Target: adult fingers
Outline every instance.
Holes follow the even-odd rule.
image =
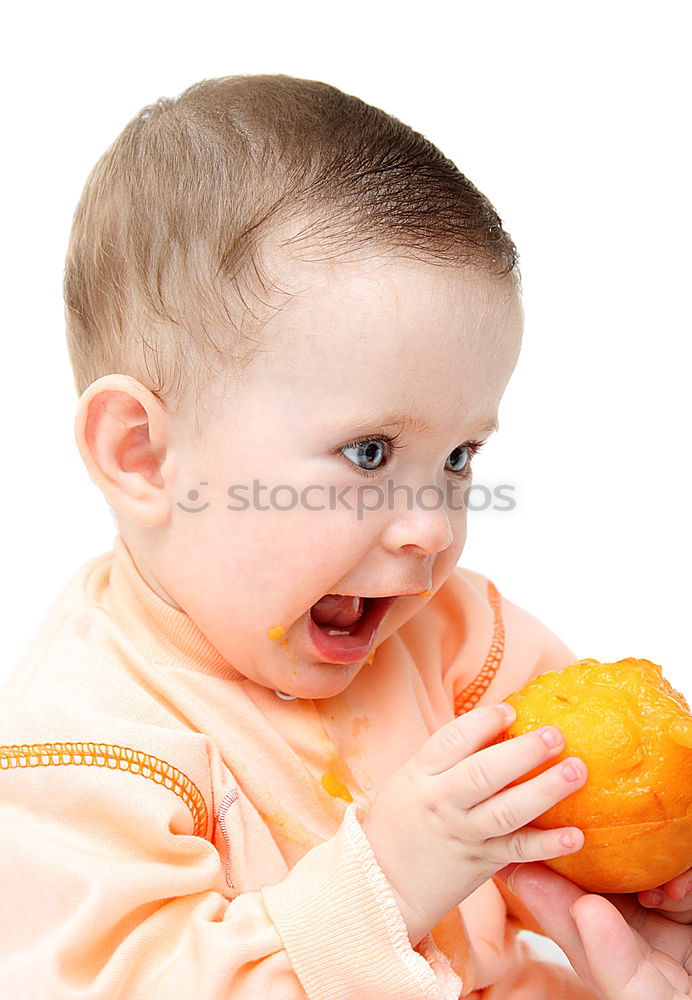
[[[643,946],[642,941],[612,904],[599,894],[584,895],[572,905],[572,914],[582,942],[594,983],[606,1000],[683,1000],[691,995],[689,977],[683,968],[667,954]]]
[[[565,953],[575,971],[592,988],[594,983],[579,932],[569,909],[585,892],[569,880],[540,863],[518,864],[509,875],[507,883],[510,889],[532,913],[548,937],[555,941]]]
[[[692,925],[674,921],[667,915],[640,906],[636,893],[625,893],[623,894],[602,894],[610,903],[617,908],[625,920],[647,946],[664,952],[684,967],[688,974],[692,977]]]

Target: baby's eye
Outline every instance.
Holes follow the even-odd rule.
[[[464,479],[470,478],[472,474],[471,464],[473,459],[480,451],[486,442],[484,441],[469,441],[453,450],[448,460],[451,465],[450,470]],[[447,462],[444,468],[448,468]]]
[[[341,451],[348,460],[354,462],[364,473],[376,471],[380,466],[387,453],[384,445],[391,446],[391,440],[383,438],[373,438],[354,442],[343,447]],[[348,451],[355,452],[354,458],[348,455]]]
[[[388,437],[372,438],[351,442],[339,450],[348,461],[355,465],[365,476],[374,475],[379,471],[384,460],[404,446],[395,444],[397,436],[392,438]],[[449,458],[445,464],[445,468],[463,478],[469,476],[471,471],[471,460],[480,450],[485,442],[471,441],[459,446],[452,451]],[[354,450],[356,454],[353,459],[346,454],[350,450]]]
[[[467,465],[469,461],[469,445],[460,445],[451,452],[449,457],[445,466],[450,471],[457,473],[461,473]]]

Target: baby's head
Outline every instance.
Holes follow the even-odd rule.
[[[65,273],[68,345],[80,399],[75,424],[77,443],[91,478],[104,493],[140,573],[162,598],[185,611],[227,661],[257,683],[303,698],[325,698],[342,692],[380,644],[417,611],[452,573],[464,546],[471,454],[490,434],[519,352],[522,321],[516,251],[491,203],[428,140],[391,116],[324,83],[283,76],[257,75],[208,80],[140,111],[95,166],[75,214]],[[349,595],[360,620],[351,626],[340,602],[316,603],[327,594]]]

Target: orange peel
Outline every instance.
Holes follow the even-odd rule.
[[[587,891],[614,893],[643,891],[663,884],[692,866],[692,716],[685,698],[664,678],[661,666],[644,659],[627,658],[610,664],[586,658],[557,671],[543,673],[504,700],[515,708],[517,717],[496,742],[511,739],[548,724],[558,727],[566,739],[563,751],[511,784],[518,785],[568,757],[579,757],[589,769],[586,783],[531,822],[531,826],[545,829],[576,825],[584,832],[585,843],[579,851],[543,862]]]

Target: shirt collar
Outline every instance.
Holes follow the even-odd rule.
[[[229,663],[185,612],[170,605],[151,588],[139,571],[132,555],[121,535],[116,534],[111,559],[103,564],[104,573],[99,584],[94,584],[101,592],[94,595],[122,629],[151,661],[177,665],[232,680],[247,680],[244,676]]]

